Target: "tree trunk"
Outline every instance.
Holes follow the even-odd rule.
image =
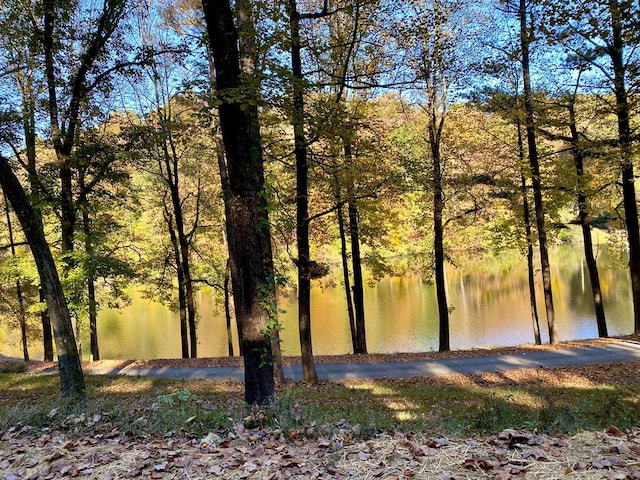
[[[255,138],[261,138],[258,106],[260,102],[260,89],[262,81],[263,72],[259,67],[260,58],[262,54],[258,41],[258,35],[255,24],[255,18],[259,13],[255,10],[260,8],[259,3],[248,0],[236,0],[237,21],[239,38],[239,49],[241,72],[242,78],[251,89],[244,92],[250,95],[244,106],[249,110],[250,128]],[[276,282],[276,275],[273,258],[270,229],[260,229],[259,233],[262,243],[265,247],[263,262],[266,269],[267,278],[272,279],[270,291],[264,291],[267,298],[263,299],[269,306],[269,319],[268,332],[271,340],[274,365],[274,378],[280,382],[284,381],[280,340],[280,329],[278,316]],[[260,196],[259,201],[259,209],[269,210],[269,199],[265,196]]]
[[[26,88],[22,88],[23,104],[22,112],[23,114],[23,126],[28,167],[28,179],[30,186],[32,201],[32,206],[34,213],[34,220],[41,224],[41,229],[44,230],[42,226],[42,215],[39,207],[41,200],[41,189],[37,173],[36,139],[35,122],[35,100],[33,97],[35,90],[33,87],[33,79],[30,75],[26,83]],[[46,309],[40,313],[43,336],[43,350],[44,354],[43,361],[48,362],[53,361],[53,337],[48,312]],[[40,288],[39,293],[39,299],[41,303],[45,301],[44,294]]]
[[[440,152],[439,143],[432,143],[433,180],[434,222],[434,259],[437,301],[439,320],[439,351],[450,351],[449,312],[446,291],[446,279],[444,267],[445,260],[444,243],[444,229],[443,218],[444,204]]]
[[[225,269],[224,284],[223,283],[224,306],[226,325],[227,338],[228,350],[228,357],[234,357],[234,351],[232,333],[230,305],[229,290],[230,273],[229,270],[229,262],[227,259],[227,265]]]
[[[24,191],[17,178],[11,169],[6,159],[0,157],[0,183],[12,206],[20,222],[36,263],[50,314],[56,343],[62,396],[76,400],[85,400],[85,387],[81,364],[73,332],[72,322],[53,258],[40,223]]]
[[[622,12],[618,0],[609,0],[609,12],[611,16],[612,38],[612,46],[606,50],[611,59],[614,75],[614,90],[616,101],[616,108],[618,132],[618,138],[621,156],[621,169],[623,200],[629,250],[629,264],[634,312],[634,333],[640,333],[640,235],[634,173],[630,119],[630,109],[625,81],[626,68],[623,54],[624,42],[622,27]]]
[[[351,254],[353,277],[353,300],[355,315],[356,337],[356,342],[354,346],[354,353],[361,354],[367,354],[365,322],[364,299],[364,289],[360,248],[359,225],[359,217],[354,193],[353,180],[354,170],[350,167],[349,171],[348,190],[348,207],[349,229],[351,245]],[[353,160],[350,142],[345,142],[344,148],[345,160],[349,166],[353,167]]]
[[[22,348],[23,350],[23,358],[25,362],[29,362],[29,357],[27,335],[26,312],[25,310],[21,282],[18,278],[15,285],[16,289],[16,296],[18,304],[18,318],[20,327]],[[4,202],[7,226],[12,257],[16,259],[16,254],[13,231],[13,227],[11,219],[9,202],[5,193],[4,196]]]
[[[189,358],[188,324],[187,319],[187,305],[185,293],[183,265],[176,231],[175,232],[174,220],[168,205],[165,202],[164,209],[164,214],[165,220],[170,236],[174,258],[176,265],[176,272],[178,284],[179,324],[180,322],[181,354],[182,358]]]
[[[294,132],[296,167],[296,230],[298,257],[298,319],[304,382],[316,383],[318,379],[313,356],[311,326],[311,316],[310,293],[311,288],[308,204],[308,155],[304,129],[304,98],[300,35],[300,16],[297,10],[296,0],[288,0],[291,43],[291,61],[293,77],[293,107],[292,120]]]
[[[338,208],[336,210],[338,222],[341,247],[341,255],[343,275],[347,306],[353,354],[357,353],[357,332],[353,304],[350,282],[350,274],[348,262],[348,256],[346,240],[345,224],[343,216],[341,201],[337,193]]]
[[[54,358],[53,339],[52,324],[47,305],[44,311],[42,311],[40,315],[43,334],[43,346],[44,350],[43,359],[46,362],[52,362]],[[39,289],[39,301],[46,303],[46,298],[42,284]]]
[[[227,215],[226,222],[233,292],[236,316],[242,327],[242,341],[245,377],[245,401],[250,404],[263,404],[272,400],[275,389],[271,340],[267,332],[269,316],[263,305],[260,290],[271,282],[265,260],[270,250],[264,240],[269,229],[268,212],[262,205],[260,197],[264,197],[264,170],[260,134],[251,128],[253,110],[246,109],[239,91],[247,87],[242,81],[239,62],[238,37],[229,0],[203,0],[203,8],[216,74],[216,89],[219,95],[219,120],[225,149],[229,186],[225,199]]]
[[[219,119],[217,119],[214,128],[214,138],[216,145],[216,154],[219,170],[225,210],[225,219],[229,218],[231,214],[230,205],[228,200],[232,198],[232,194],[228,176],[228,172],[224,150],[224,146],[219,127]],[[233,357],[233,346],[231,334],[231,321],[229,305],[229,286],[231,263],[230,258],[227,258],[225,274],[224,292],[225,298],[225,313],[227,321],[227,336],[229,344],[229,354]],[[236,314],[236,326],[238,334],[239,350],[239,355],[243,357],[242,344],[242,324]],[[227,224],[227,245],[234,242],[229,239],[233,233]],[[215,76],[211,73],[210,78],[212,87],[215,87]],[[213,64],[213,60],[209,54],[210,66],[210,72],[214,71]],[[229,221],[225,220],[226,224]]]
[[[527,261],[529,294],[535,345],[542,345],[537,305],[535,287],[535,274],[533,258],[534,258],[533,237],[531,226],[530,211],[526,181],[525,168],[525,157],[524,144],[522,132],[522,125],[519,116],[516,121],[518,143],[519,161],[519,165],[521,181],[521,191],[523,211],[523,221],[525,229],[526,242],[527,246]]]
[[[95,270],[93,266],[93,259],[94,253],[91,238],[91,228],[89,214],[86,203],[82,207],[82,220],[85,245],[85,253],[88,259],[89,266],[86,273],[87,277],[88,313],[89,321],[90,343],[90,349],[93,361],[100,360],[99,346],[97,328],[97,304],[95,288]],[[79,184],[81,191],[85,191],[85,185],[84,172],[80,170],[79,180]]]
[[[600,337],[607,337],[608,333],[597,264],[593,250],[593,246],[586,195],[584,192],[584,162],[583,153],[579,145],[579,135],[576,124],[575,113],[575,107],[573,101],[568,105],[570,121],[569,125],[571,133],[571,143],[576,173],[577,185],[577,197],[579,212],[579,219],[583,235],[585,258],[589,273],[599,338]]]
[[[550,267],[546,234],[545,218],[542,195],[541,179],[536,140],[533,98],[531,87],[530,72],[529,49],[531,38],[527,24],[527,0],[520,0],[518,14],[520,22],[520,37],[522,53],[522,66],[527,142],[532,179],[535,212],[538,235],[544,296],[549,334],[551,345],[559,342],[555,320]]]

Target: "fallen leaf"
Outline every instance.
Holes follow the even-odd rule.
[[[591,464],[592,466],[597,469],[601,469],[608,468],[612,467],[612,464],[610,460],[606,458],[599,458],[591,460]]]
[[[607,434],[617,437],[624,437],[625,435],[622,431],[615,426],[610,426],[606,431]]]

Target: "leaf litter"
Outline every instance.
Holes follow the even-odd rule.
[[[331,437],[288,439],[280,429],[268,428],[247,429],[240,422],[225,436],[212,433],[200,438],[186,434],[169,438],[121,434],[113,437],[96,439],[88,435],[72,438],[63,433],[44,433],[37,435],[27,427],[5,432],[0,440],[0,480],[44,480],[66,478],[109,480],[137,478],[162,479],[257,479],[264,480],[297,479],[337,480],[342,479],[382,480],[405,479],[541,479],[564,478],[589,479],[640,479],[640,429],[622,431],[614,427],[600,432],[583,432],[570,436],[548,436],[529,431],[509,429],[491,436],[462,439],[432,438],[419,433],[399,434],[379,434],[365,441],[349,433],[350,425],[341,425]]]
[[[109,426],[107,417],[96,414],[88,418],[77,416],[76,421],[95,427],[80,435],[62,431],[37,431],[28,426],[17,425],[0,433],[0,480],[45,480],[63,478],[110,480],[138,478],[153,479],[249,479],[270,480],[293,479],[334,480],[349,479],[378,480],[425,479],[450,480],[487,478],[500,480],[519,479],[640,479],[640,428],[622,430],[614,426],[602,431],[586,431],[571,435],[544,435],[534,431],[508,429],[493,435],[464,438],[444,438],[428,436],[427,432],[403,433],[380,433],[368,439],[361,439],[359,425],[340,424],[318,429],[319,434],[307,435],[294,431],[286,432],[274,427],[249,428],[240,420],[227,432],[212,432],[203,436],[195,436],[184,430],[169,436],[122,432]],[[500,374],[461,375],[437,379],[415,379],[424,383],[440,382],[460,384],[461,379],[476,386],[539,384],[551,385],[563,382],[559,375],[581,378],[586,386],[607,382],[638,380],[640,371],[635,361],[615,369],[594,369],[579,367],[554,369],[554,377],[547,370],[518,370]],[[51,409],[48,418],[59,416],[57,409]]]

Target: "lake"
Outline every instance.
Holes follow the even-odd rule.
[[[448,301],[453,310],[450,316],[451,349],[518,345],[534,342],[527,281],[526,259],[508,251],[503,259],[486,258],[471,265],[455,267],[447,265]],[[365,288],[365,307],[368,349],[370,353],[419,352],[438,350],[437,310],[434,285],[418,275],[406,275],[401,277],[387,277]],[[131,304],[120,310],[104,309],[99,313],[98,328],[102,359],[178,358],[180,354],[178,315],[159,303],[146,300],[134,292]],[[583,257],[581,244],[555,246],[551,253],[553,290],[557,324],[561,340],[597,338],[588,274]],[[314,354],[321,355],[352,353],[345,296],[340,284],[340,273],[336,271],[324,286],[314,285],[312,292],[312,327]],[[610,335],[625,335],[633,332],[633,320],[629,275],[624,263],[608,252],[604,245],[597,248],[603,297]],[[203,290],[199,295],[198,351],[200,357],[226,356],[227,352],[225,324],[222,305],[214,300],[210,292]],[[281,315],[283,348],[284,355],[300,355],[297,331],[297,308],[294,295],[281,297],[279,306],[287,312]],[[0,354],[21,356],[17,333],[0,330]],[[548,341],[541,288],[539,284],[537,295],[543,341]],[[42,358],[42,349],[37,340],[29,347],[32,358]],[[88,335],[82,335],[82,344],[85,358],[89,351]]]

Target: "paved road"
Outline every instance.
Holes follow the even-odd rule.
[[[621,341],[621,342],[589,347],[480,357],[400,362],[316,365],[319,379],[402,378],[420,376],[430,377],[448,375],[459,373],[472,373],[495,372],[524,368],[586,365],[596,363],[619,363],[632,360],[640,360],[640,343]],[[116,374],[184,379],[210,379],[243,381],[244,376],[243,367],[209,367],[205,368],[130,368],[111,370],[92,369],[92,373],[105,374]],[[302,379],[302,366],[285,366],[284,371],[285,378],[298,380]]]

